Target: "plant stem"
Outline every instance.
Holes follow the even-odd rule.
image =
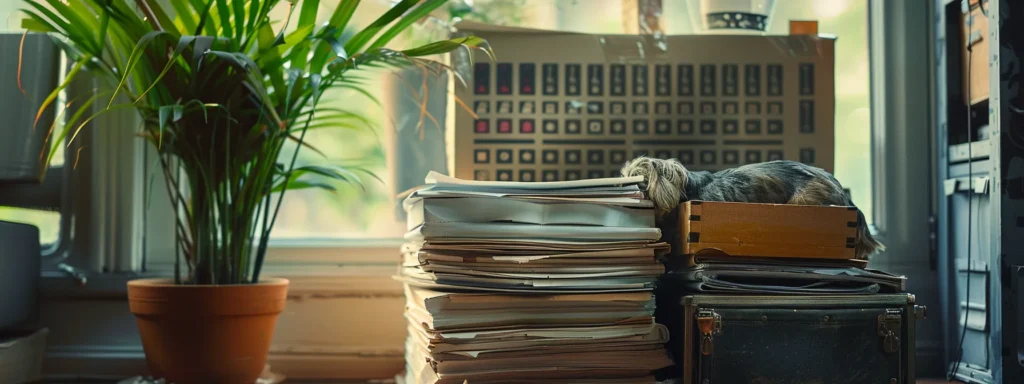
[[[277,203],[274,209],[273,215],[270,221],[269,227],[265,227],[258,252],[252,283],[257,284],[259,275],[264,259],[268,240],[270,236],[269,231],[273,228],[281,206],[283,202],[283,198],[288,188],[288,183],[285,182],[279,195]],[[314,120],[315,112],[315,107],[310,113],[310,117],[306,120],[298,141],[296,149],[293,153],[288,169],[284,179],[289,180],[294,169],[297,158],[310,124]],[[316,104],[316,100],[319,99],[319,95],[314,95],[314,105]],[[308,95],[304,100],[302,104],[304,106],[308,99]],[[285,138],[289,134],[287,128],[284,133]],[[301,110],[301,105],[298,110]]]
[[[165,155],[160,155],[161,167],[164,173],[167,189],[169,196],[177,208],[180,204],[184,204],[184,198],[181,196],[180,187],[177,180],[170,171],[168,162]],[[189,229],[193,225],[191,216],[187,209],[183,212],[186,217],[186,223],[181,223],[180,213],[176,209],[175,216],[176,231],[187,248],[190,248],[191,242],[186,234],[185,224],[188,224]]]
[[[146,16],[146,18],[150,23],[156,31],[164,31],[149,5],[146,0],[136,0],[136,4],[142,11]]]
[[[180,266],[181,258],[181,244],[179,241],[175,241],[175,261],[174,278],[176,286],[181,284]],[[175,204],[176,209],[177,211],[177,204]]]

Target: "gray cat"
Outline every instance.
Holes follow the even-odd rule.
[[[640,157],[626,164],[621,171],[624,176],[644,176],[646,182],[640,187],[646,189],[648,197],[653,201],[661,216],[676,209],[680,203],[691,200],[783,204],[855,206],[847,197],[840,183],[829,173],[821,169],[797,162],[784,160],[750,164],[713,173],[705,171],[689,171],[675,159],[665,160]],[[884,246],[871,236],[863,214],[858,208],[858,221],[855,254],[858,259],[866,259],[871,255],[884,250]]]

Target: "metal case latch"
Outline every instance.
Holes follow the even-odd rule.
[[[711,309],[705,309],[698,312],[696,320],[698,328],[701,334],[700,351],[702,355],[709,356],[713,354],[713,335],[719,335],[722,331],[722,325],[721,316]]]
[[[878,316],[877,327],[878,336],[882,338],[882,346],[885,352],[890,353],[897,353],[900,349],[900,334],[902,319],[902,310],[898,309],[887,309],[886,313]]]
[[[922,320],[926,318],[927,318],[927,307],[925,306],[916,306],[915,304],[914,308],[915,316],[916,320]]]

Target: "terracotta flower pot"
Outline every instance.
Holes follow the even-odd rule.
[[[264,368],[277,318],[285,305],[288,283],[286,279],[272,278],[255,285],[175,285],[171,279],[144,279],[129,281],[128,288],[130,310],[135,315],[151,374],[177,384],[215,383],[234,384],[254,384]]]

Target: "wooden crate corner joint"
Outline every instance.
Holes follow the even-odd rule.
[[[683,204],[679,216],[682,244],[682,254],[692,256],[704,253],[716,253],[722,256],[771,257],[831,259],[853,259],[855,255],[857,230],[860,224],[856,208],[843,206],[818,206],[721,202],[690,201]]]

